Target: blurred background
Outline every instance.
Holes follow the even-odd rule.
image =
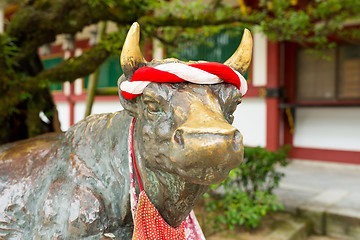
[[[245,27],[251,30],[254,40],[253,59],[246,76],[250,88],[235,113],[234,125],[244,134],[244,142],[249,148],[258,146],[273,151],[289,144],[288,159],[296,160],[300,173],[293,169],[288,170],[288,181],[282,191],[278,190],[279,197],[303,191],[306,198],[310,198],[309,192],[319,193],[328,186],[319,185],[315,190],[306,186],[316,184],[318,178],[303,177],[304,168],[312,171],[308,176],[317,176],[324,172],[327,177],[318,181],[330,183],[334,176],[355,176],[332,192],[337,198],[348,195],[335,191],[351,185],[351,189],[345,193],[356,192],[349,202],[358,209],[349,208],[353,215],[356,211],[355,227],[333,234],[360,240],[360,188],[357,183],[360,159],[360,2],[356,0],[204,0],[191,1],[169,0],[29,0],[0,0],[0,145],[49,132],[61,132],[90,114],[118,111],[122,109],[117,96],[117,80],[122,73],[119,58],[124,39],[131,24],[136,21],[141,25],[141,47],[146,60],[175,57],[181,60],[201,60],[223,62],[231,56],[239,44]],[[318,230],[318,234],[326,234],[323,223]],[[296,211],[297,207],[290,204],[289,209]],[[293,197],[292,203],[301,197]],[[298,180],[307,179],[307,184]],[[341,169],[342,174],[333,169]]]

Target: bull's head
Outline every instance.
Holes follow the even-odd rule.
[[[135,71],[142,67],[154,67],[166,63],[184,63],[176,59],[156,60],[149,62],[145,61],[139,47],[139,27],[136,22],[131,28],[124,44],[121,56],[121,64],[124,74],[119,80],[119,92],[121,103],[128,112],[137,119],[135,130],[135,139],[137,143],[134,147],[140,160],[139,164],[142,169],[150,169],[154,172],[161,172],[176,175],[189,182],[201,185],[207,185],[217,183],[224,180],[228,175],[229,171],[239,165],[243,157],[242,134],[231,125],[236,107],[241,101],[242,95],[238,88],[231,84],[225,83],[212,84],[174,83],[159,83],[153,82],[144,89],[141,96],[128,100],[121,93],[120,85],[125,81],[130,81]],[[250,63],[252,51],[252,39],[249,31],[245,30],[240,46],[231,58],[224,63],[242,74],[246,71]],[[142,176],[145,182],[149,176]],[[183,64],[191,64],[187,62]]]

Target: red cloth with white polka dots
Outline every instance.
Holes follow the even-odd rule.
[[[165,222],[165,221],[156,209],[144,191],[142,191],[139,196],[139,198],[134,225],[133,240],[185,240],[185,222],[184,220],[178,228],[174,228]]]

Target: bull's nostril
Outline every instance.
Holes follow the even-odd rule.
[[[174,141],[180,145],[182,146],[184,145],[183,130],[176,130],[175,134],[174,135]]]
[[[241,133],[237,130],[234,132],[233,141],[233,146],[235,150],[241,149],[240,148],[242,144],[242,137]]]

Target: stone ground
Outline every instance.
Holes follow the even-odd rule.
[[[355,240],[360,240],[360,165],[318,162],[314,161],[294,160],[288,166],[279,170],[285,173],[285,177],[281,180],[279,188],[274,191],[279,200],[284,206],[286,210],[311,220],[314,232],[318,234]]]
[[[335,238],[320,236],[311,236],[306,240],[340,240],[339,238]]]
[[[306,221],[303,219],[296,217],[292,214],[284,212],[278,212],[272,213],[265,217],[260,226],[260,227],[254,230],[249,230],[245,228],[240,228],[233,231],[227,231],[215,233],[210,235],[206,234],[206,228],[202,230],[204,230],[207,240],[296,240],[345,240],[345,239],[322,236],[313,235],[307,236],[308,228]],[[294,228],[286,227],[287,223],[291,223],[295,225],[295,230],[298,234],[294,234]],[[303,227],[303,229],[299,228]]]

